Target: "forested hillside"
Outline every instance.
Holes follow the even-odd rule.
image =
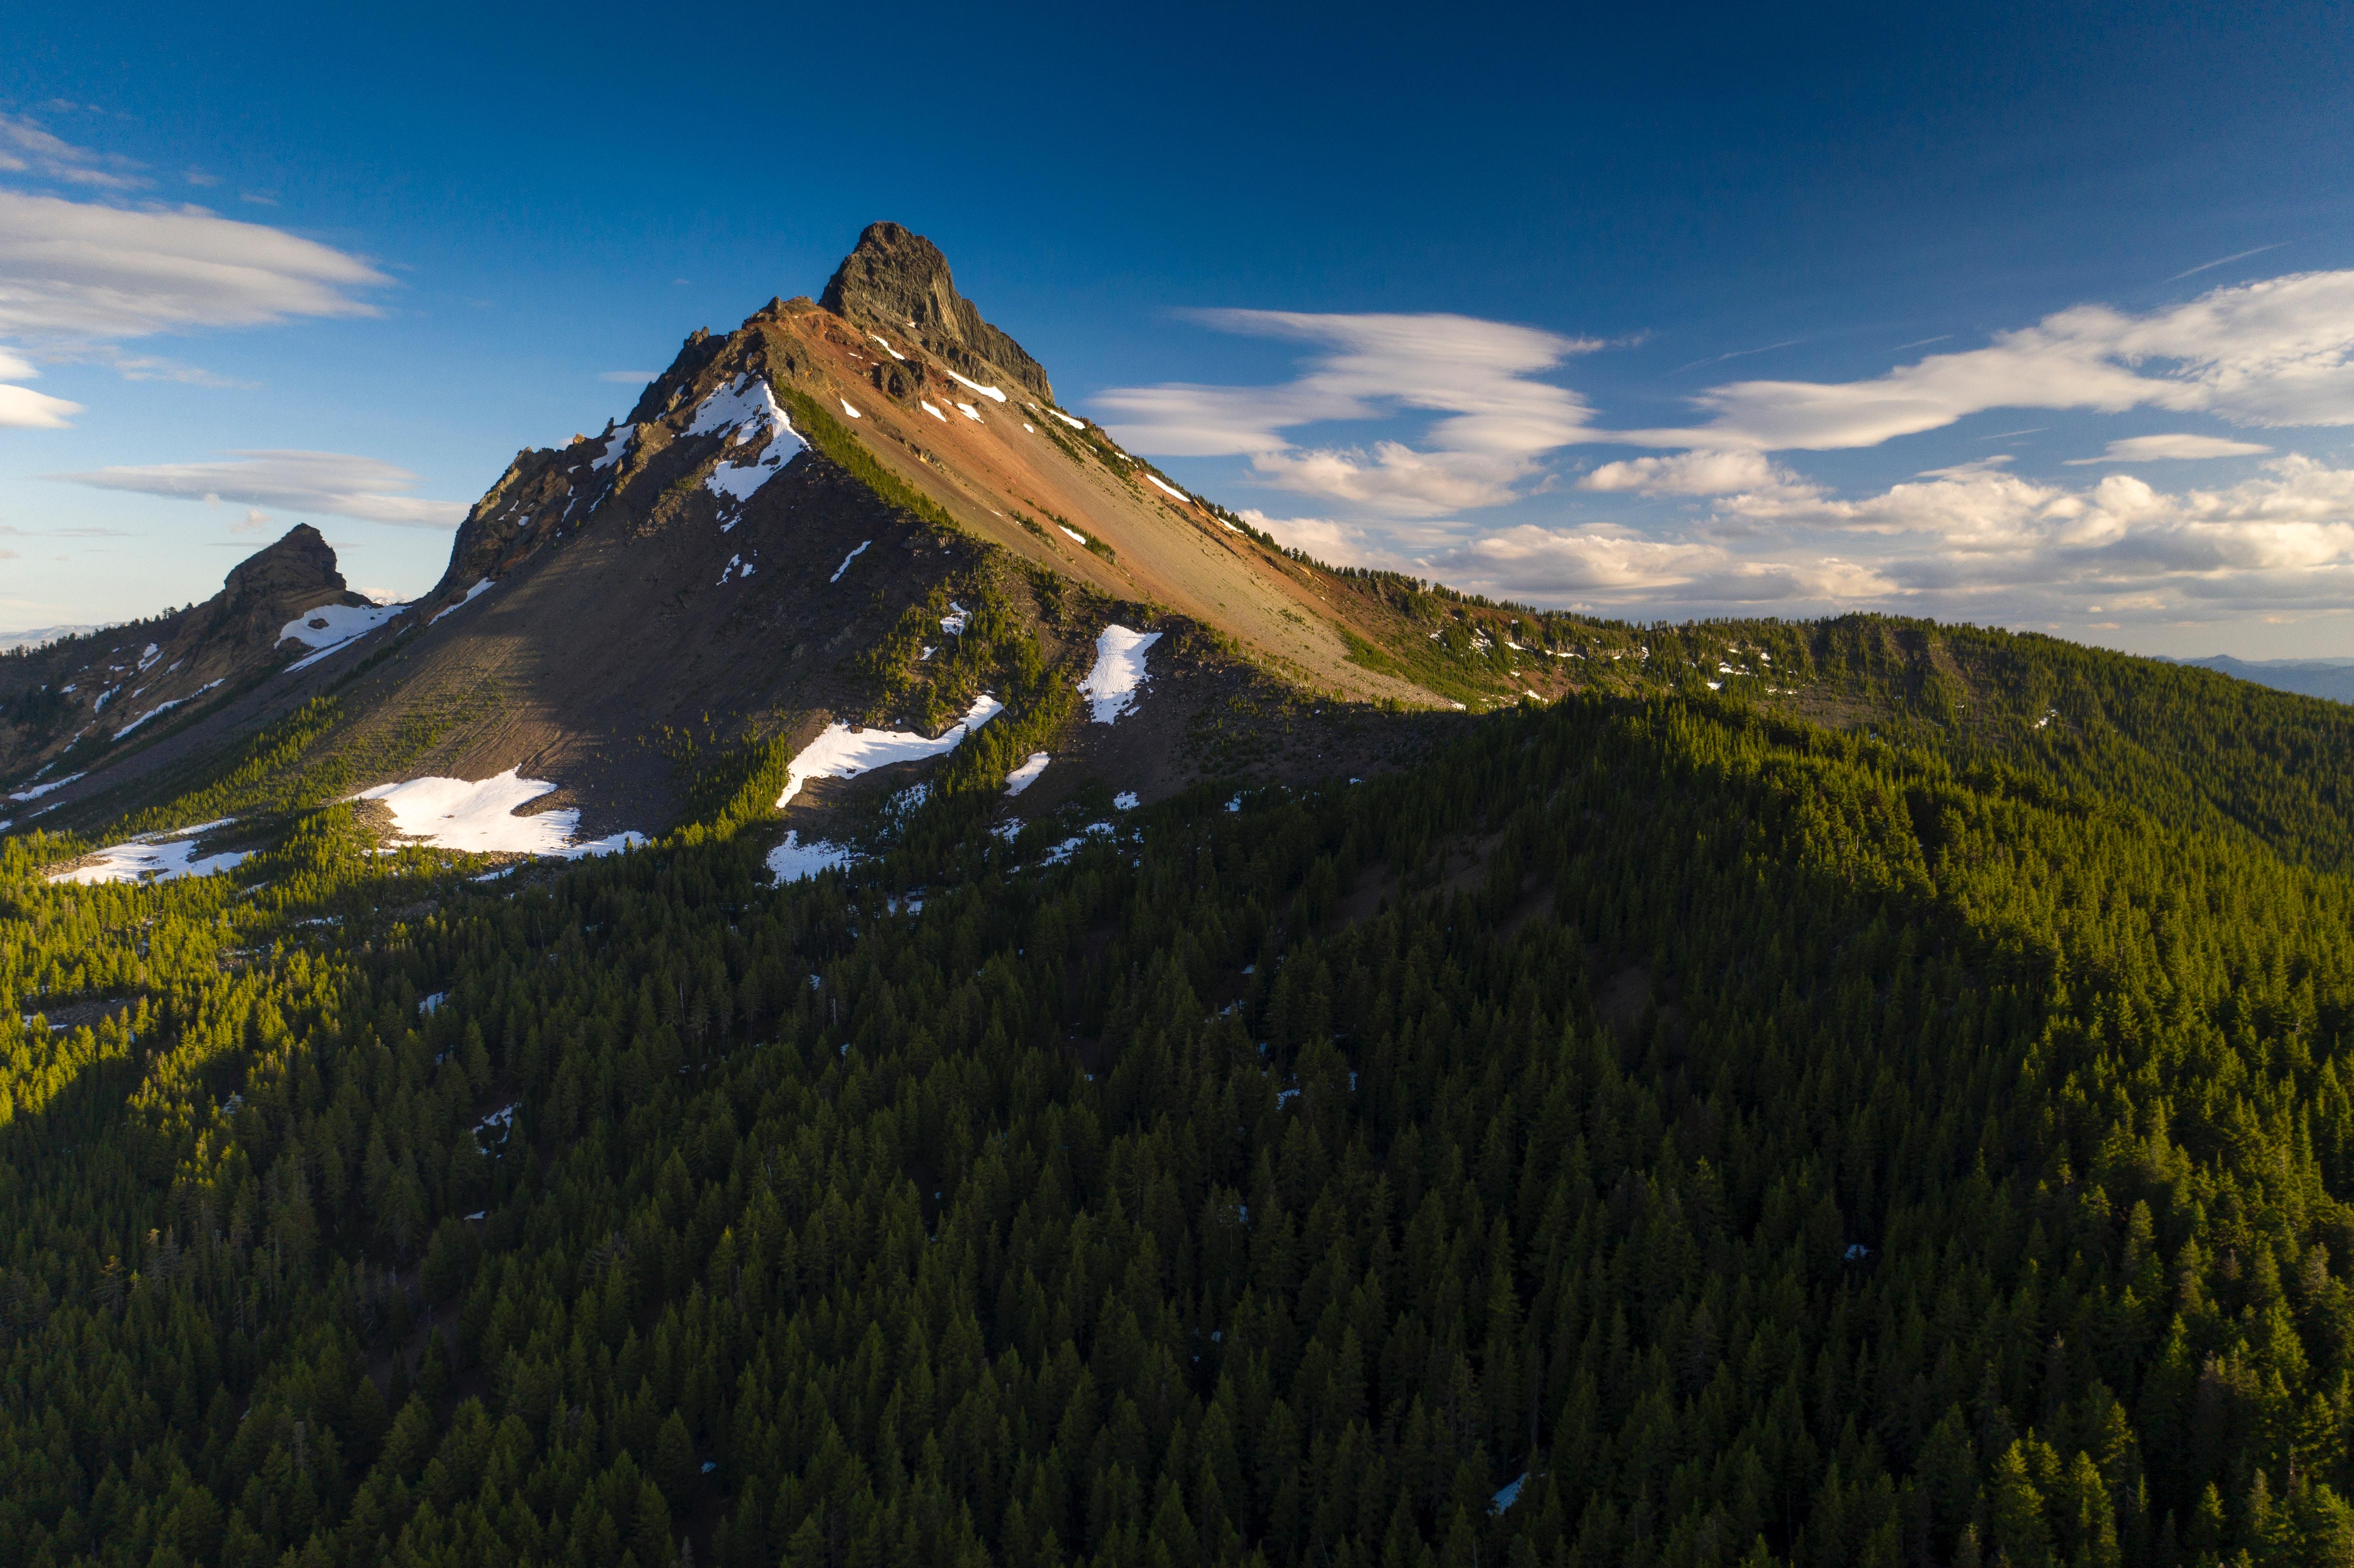
[[[2022,767],[1829,732],[1710,693],[1571,699],[1479,718],[1418,766],[1353,787],[1184,793],[1091,838],[1064,864],[962,826],[995,776],[945,781],[899,853],[858,877],[769,887],[757,823],[732,812],[647,851],[528,881],[470,882],[464,856],[376,853],[338,805],[232,873],[147,888],[45,886],[40,840],[0,843],[0,1563],[1124,1564],[2289,1563],[2354,1562],[2353,893],[2317,846],[2347,832],[2311,768],[2257,755],[2243,800],[2305,786],[2294,812],[2219,810],[2208,778]]]

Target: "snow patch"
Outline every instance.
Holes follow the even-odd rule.
[[[557,789],[555,783],[520,777],[515,768],[476,782],[435,775],[372,788],[349,798],[381,801],[392,814],[395,830],[409,841],[471,853],[513,853],[570,859],[609,853],[644,843],[643,836],[631,832],[578,844],[572,841],[580,816],[578,808],[567,808],[526,817],[514,816],[515,809]]]
[[[834,574],[829,579],[830,584],[838,582],[847,569],[852,561],[867,549],[873,541],[869,540],[863,542],[847,554]]]
[[[178,706],[189,699],[181,698],[164,701],[114,733],[114,739],[120,740],[155,716]]]
[[[801,844],[796,832],[789,832],[784,842],[769,851],[765,862],[775,881],[781,885],[812,878],[822,873],[848,865],[855,858],[848,846],[821,840]]]
[[[1057,524],[1058,528],[1069,537],[1083,546],[1088,542],[1085,535],[1066,525]]]
[[[1076,689],[1093,700],[1093,722],[1110,724],[1131,710],[1147,678],[1146,653],[1162,634],[1141,632],[1116,624],[1107,626],[1097,639],[1097,655],[1088,674]]]
[[[777,401],[767,379],[742,376],[729,388],[714,393],[700,405],[686,435],[697,436],[730,430],[729,448],[768,433],[770,439],[756,456],[743,463],[723,459],[703,483],[712,493],[740,506],[807,447]]]
[[[983,385],[965,377],[952,370],[948,370],[947,374],[953,379],[980,395],[992,399],[1001,404],[1007,402],[1006,394],[996,387]]]
[[[244,853],[233,852],[198,857],[196,837],[191,836],[175,841],[159,842],[135,840],[101,849],[86,863],[50,874],[46,880],[53,885],[69,883],[89,885],[116,883],[169,882],[191,875],[199,876],[230,869],[248,857]]]
[[[975,422],[982,422],[982,417],[973,405],[964,402],[958,402],[953,406],[968,418]]]
[[[1002,710],[1004,705],[990,694],[977,696],[964,718],[938,737],[879,729],[856,729],[839,722],[831,725],[790,763],[788,783],[775,804],[782,810],[810,779],[852,778],[876,768],[945,755]]]
[[[1114,798],[1113,803],[1116,810],[1126,811],[1135,810],[1140,802],[1140,798],[1134,790],[1119,792]]]
[[[1049,752],[1040,751],[1030,754],[1024,762],[1008,773],[1005,793],[1008,797],[1019,794],[1040,777],[1051,760]]]
[[[1083,430],[1087,427],[1086,421],[1062,413],[1059,409],[1046,408],[1045,412],[1074,429]]]
[[[36,800],[52,791],[65,787],[86,776],[86,772],[78,772],[64,778],[44,784],[37,785],[27,789],[11,794],[7,797],[11,801],[25,802]]]
[[[1152,473],[1147,472],[1144,476],[1149,482],[1161,490],[1182,503],[1190,503],[1191,498],[1182,492],[1170,485]]]
[[[427,622],[425,626],[440,626],[441,614],[454,614],[491,591],[493,582],[484,576],[470,588],[465,589],[467,595]]]
[[[592,471],[602,471],[616,466],[624,456],[634,437],[637,427],[633,424],[618,428],[607,433],[603,440],[605,443],[604,450],[591,463]]]
[[[964,633],[970,612],[964,609],[958,601],[951,600],[950,614],[940,618],[939,623],[944,632],[960,637]]]
[[[1084,827],[1078,834],[1061,842],[1050,849],[1042,863],[1049,866],[1062,864],[1085,845],[1090,837],[1109,836],[1114,831],[1110,822],[1096,822]]]
[[[869,333],[870,338],[881,346],[896,360],[905,361],[906,356],[892,347],[887,341],[879,335]]]
[[[278,641],[296,640],[315,652],[288,666],[287,673],[301,670],[379,627],[402,610],[403,605],[368,606],[362,607],[331,604],[315,608],[286,624]]]
[[[844,413],[848,417],[854,418],[863,418],[863,413],[848,403],[846,399],[838,399]]]
[[[944,423],[947,422],[945,414],[928,400],[919,399],[920,405],[924,411]]]

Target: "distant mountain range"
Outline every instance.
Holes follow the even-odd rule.
[[[2220,654],[2200,659],[2178,662],[2216,671],[2264,686],[2342,702],[2354,702],[2354,659],[2286,660],[2245,661]]]
[[[100,630],[100,625],[94,624],[63,624],[11,632],[0,632],[0,652],[37,648],[55,641]]]

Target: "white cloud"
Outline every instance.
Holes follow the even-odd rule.
[[[2148,435],[2111,440],[2102,456],[2067,460],[2068,467],[2117,462],[2164,460],[2190,460],[2266,454],[2274,449],[2264,445],[2217,437],[2184,433]]]
[[[401,526],[450,529],[463,520],[465,503],[422,499],[404,493],[418,482],[415,473],[379,460],[345,454],[297,450],[263,450],[237,453],[234,461],[106,468],[88,472],[48,475],[53,479],[107,490],[334,515]]]
[[[1481,536],[1432,559],[1428,565],[1449,583],[1519,598],[1576,599],[1619,604],[1670,595],[1683,600],[1726,604],[1775,604],[1793,601],[1845,602],[1891,595],[1898,586],[1864,565],[1830,556],[1788,560],[1747,558],[1713,541],[1656,539],[1605,524],[1559,530],[1525,524]]]
[[[2295,454],[2268,462],[2264,474],[2226,488],[2165,493],[2131,475],[2110,475],[2084,490],[2038,483],[2014,475],[1981,471],[1904,484],[1862,498],[1734,496],[1720,508],[1724,516],[1752,525],[1767,524],[1786,543],[1819,530],[1886,538],[1872,564],[1906,595],[1927,596],[1924,607],[1951,613],[1963,599],[1999,594],[2015,605],[2094,596],[2148,616],[2199,604],[2354,606],[2354,469],[2332,469]]]
[[[0,171],[27,174],[51,180],[112,191],[128,191],[149,183],[135,172],[142,166],[128,158],[97,153],[65,143],[30,119],[0,112]],[[77,106],[52,104],[53,108],[72,108]]]
[[[2078,408],[2116,413],[2138,407],[2211,413],[2246,426],[2354,425],[2354,270],[2297,274],[2211,291],[2189,302],[2140,316],[2097,305],[2078,306],[2047,317],[2035,326],[1998,334],[1986,347],[1930,356],[1871,379],[1847,383],[1755,381],[1718,386],[1693,400],[1714,417],[1700,427],[1625,432],[1620,439],[1642,445],[1777,450],[1858,448],[1946,426],[1971,414],[1993,408]]]
[[[1710,496],[1747,491],[1778,489],[1797,483],[1796,476],[1770,462],[1763,452],[1751,449],[1730,450],[1695,450],[1667,457],[1648,457],[1607,462],[1579,480],[1578,488],[1600,492],[1630,492],[1645,495]]]
[[[106,339],[211,327],[245,327],[301,316],[350,316],[374,313],[374,308],[349,291],[387,284],[390,280],[363,261],[326,246],[263,226],[226,219],[200,207],[124,208],[0,190],[0,333]]]
[[[1302,551],[1327,564],[1404,568],[1409,564],[1390,546],[1388,529],[1378,532],[1358,524],[1317,517],[1276,518],[1256,509],[1245,508],[1235,513],[1242,520],[1276,539],[1279,545]]]
[[[1324,314],[1229,310],[1200,313],[1196,318],[1226,331],[1296,340],[1317,347],[1300,377],[1280,386],[1248,387],[1174,384],[1111,389],[1094,401],[1113,414],[1106,428],[1129,449],[1161,456],[1244,455],[1260,475],[1279,488],[1333,497],[1398,515],[1421,516],[1510,501],[1542,454],[1586,437],[1590,410],[1575,393],[1532,378],[1598,344],[1530,328],[1449,314]],[[1298,446],[1287,432],[1320,422],[1368,420],[1423,413],[1438,415],[1420,449],[1390,440],[1365,447]]]
[[[38,372],[27,361],[0,346],[0,429],[69,429],[69,416],[80,412],[83,406],[6,383],[37,377]]]

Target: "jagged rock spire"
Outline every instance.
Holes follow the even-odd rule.
[[[945,256],[932,242],[896,223],[871,223],[829,281],[820,302],[835,313],[895,335],[907,336],[967,373],[1001,372],[1048,403],[1055,397],[1044,368],[1006,333],[983,320],[975,305],[957,293]]]

